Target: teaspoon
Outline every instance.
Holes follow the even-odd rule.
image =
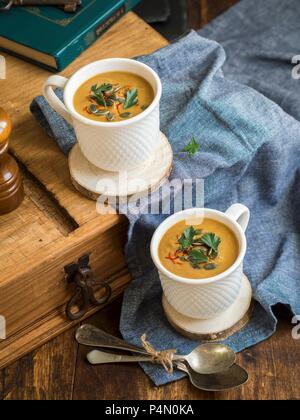
[[[245,369],[236,364],[235,364],[225,371],[214,374],[207,375],[203,375],[193,371],[187,364],[180,362],[175,364],[176,368],[188,374],[191,383],[196,387],[202,390],[207,391],[223,391],[236,388],[246,383],[249,378],[248,374]]]
[[[192,385],[202,390],[209,391],[221,391],[235,388],[242,385],[247,382],[248,378],[247,372],[239,366],[235,364],[228,369],[222,372],[206,375],[200,374],[194,371],[187,365],[183,362],[175,362],[174,364],[177,369],[185,372],[188,376]],[[87,354],[87,360],[94,365],[111,363],[142,362],[153,362],[150,356],[139,356],[123,355],[104,352],[98,350],[94,350]]]
[[[220,372],[225,370],[232,366],[235,362],[236,356],[232,349],[223,344],[211,343],[207,343],[197,347],[188,355],[173,355],[173,361],[185,361],[196,372],[203,374],[210,374]],[[145,349],[136,346],[128,343],[123,340],[113,336],[89,324],[82,325],[84,326],[79,327],[76,333],[76,340],[81,344],[94,347],[110,348],[134,352],[145,356],[149,356]],[[97,353],[94,353],[94,361],[95,359]]]

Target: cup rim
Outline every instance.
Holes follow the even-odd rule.
[[[225,278],[237,269],[242,262],[246,254],[247,242],[244,230],[242,228],[237,221],[220,211],[208,208],[191,208],[174,213],[164,220],[156,229],[152,237],[150,247],[150,251],[152,259],[157,269],[165,275],[175,281],[191,285],[209,284],[217,282]],[[174,274],[165,268],[162,264],[158,256],[158,246],[163,234],[167,231],[166,227],[172,219],[177,219],[178,215],[190,214],[196,211],[202,211],[206,214],[213,215],[218,215],[225,220],[225,224],[230,228],[230,224],[234,225],[238,232],[239,232],[241,245],[239,255],[235,261],[227,270],[212,277],[197,279],[191,279]],[[157,246],[153,245],[157,240]],[[181,220],[178,218],[177,222]]]
[[[98,60],[88,64],[88,65],[82,67],[74,73],[72,75],[68,80],[64,89],[64,103],[72,117],[77,120],[84,124],[107,128],[110,127],[122,127],[131,125],[145,118],[155,109],[159,102],[161,98],[162,92],[162,86],[161,81],[157,73],[149,66],[133,59],[125,58],[108,58],[106,59]],[[96,64],[102,64],[107,62],[118,63],[122,62],[129,63],[134,63],[135,66],[146,69],[151,74],[154,79],[156,84],[157,90],[156,94],[153,100],[147,109],[143,111],[139,114],[127,120],[123,121],[108,122],[104,122],[92,120],[83,116],[76,111],[73,105],[73,97],[74,95],[69,92],[71,83],[78,74],[89,68],[94,66]],[[99,73],[101,75],[101,69]],[[80,82],[84,84],[84,81]]]

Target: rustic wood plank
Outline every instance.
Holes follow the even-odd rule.
[[[64,232],[58,228],[58,224],[52,219],[48,217],[42,209],[37,206],[35,198],[43,196],[43,194],[39,186],[32,182],[29,177],[23,173],[24,181],[25,198],[18,210],[0,217],[0,238],[1,248],[0,269],[2,273],[9,268],[15,269],[16,265],[20,264],[41,249],[56,240],[63,237]]]
[[[18,362],[12,365],[4,371],[4,385],[3,400],[70,400],[72,397],[72,391],[75,371],[77,352],[77,345],[74,340],[74,330],[73,328],[56,339],[44,345],[41,349],[26,356]]]
[[[104,280],[113,276],[118,276],[126,268],[123,253],[124,240],[126,236],[127,224],[124,220],[117,225],[103,230],[103,225],[95,226],[93,222],[88,223],[65,238],[54,243],[40,251],[40,259],[28,259],[27,264],[5,270],[0,281],[1,291],[1,314],[7,319],[7,333],[8,337],[44,317],[55,308],[65,304],[70,298],[70,294],[74,287],[66,284],[64,269],[66,265],[78,260],[83,255],[89,252],[91,268],[96,279]],[[130,278],[128,275],[123,278],[123,288]],[[42,280],[47,276],[47,282]],[[114,265],[110,264],[113,259]]]
[[[65,305],[63,305],[51,313],[44,317],[36,319],[33,323],[16,332],[4,341],[0,343],[0,368],[3,368],[29,352],[39,347],[48,341],[67,330],[81,321],[98,311],[102,306],[102,308],[109,304],[121,294],[128,283],[128,275],[127,270],[123,270],[123,273],[119,273],[114,277],[110,278],[109,284],[113,285],[110,300],[101,306],[91,306],[85,315],[80,320],[72,322],[67,319],[64,312],[65,310]],[[103,290],[101,290],[96,293],[97,298],[101,298],[103,294]],[[0,375],[0,382],[1,380],[1,373]],[[0,385],[0,392],[1,390],[1,383]]]

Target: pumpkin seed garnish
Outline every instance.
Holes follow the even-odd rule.
[[[114,93],[117,93],[121,88],[121,86],[120,85],[116,85],[113,90]]]
[[[115,116],[114,115],[112,112],[108,112],[106,115],[107,120],[109,121],[113,121]]]
[[[217,266],[215,263],[207,263],[209,264],[205,264],[204,267],[205,270],[212,270],[218,267]]]
[[[88,106],[88,111],[94,115],[99,116],[104,116],[110,111],[99,109],[96,105],[92,104]]]
[[[147,104],[143,105],[142,104],[141,108],[143,111],[147,109],[149,106],[150,105],[145,105]]]
[[[106,116],[107,121],[112,121],[116,119],[116,114],[108,109],[113,107],[117,109],[118,113],[122,110],[126,111],[126,109],[138,104],[138,89],[134,88],[130,89],[130,88],[126,86],[122,86],[119,84],[104,83],[100,85],[95,84],[91,87],[90,92],[89,99],[91,103],[85,110],[91,114],[98,116]],[[119,117],[125,119],[134,115],[130,112],[122,112]],[[98,105],[105,108],[106,109],[99,108]],[[120,104],[122,106],[120,109]]]
[[[133,114],[129,112],[123,112],[125,113],[121,113],[120,116],[122,118],[128,118],[132,116]]]

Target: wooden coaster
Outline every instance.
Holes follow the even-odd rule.
[[[214,318],[203,320],[199,319],[199,320],[187,317],[177,312],[169,303],[164,294],[162,302],[166,317],[175,330],[191,339],[199,339],[205,341],[218,341],[226,339],[244,327],[250,320],[252,312],[252,291],[250,283],[247,277],[243,274],[242,286],[238,297],[233,305],[221,314]]]
[[[156,188],[170,175],[173,159],[173,154],[172,149],[165,135],[161,132],[161,139],[159,147],[153,154],[149,160],[145,162],[141,166],[126,172],[111,172],[98,168],[89,162],[83,155],[78,144],[74,146],[69,155],[69,165],[72,183],[79,192],[91,199],[97,200],[100,195],[110,196],[114,197],[119,196],[130,196],[134,194],[140,194]]]

